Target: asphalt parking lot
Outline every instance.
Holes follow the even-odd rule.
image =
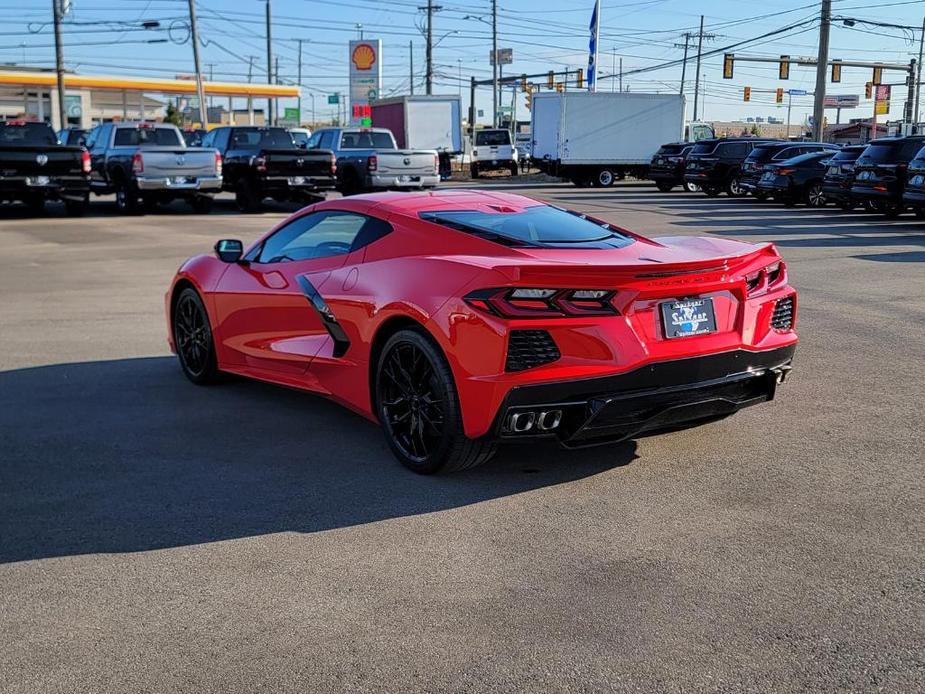
[[[224,237],[252,240],[294,207],[243,217],[225,200],[209,216],[192,215],[180,203],[160,214],[125,219],[100,203],[83,219],[67,219],[56,208],[36,220],[7,209],[0,226],[0,692],[478,692],[802,692],[912,692],[925,690],[925,396],[925,224],[910,215],[893,221],[831,209],[813,210],[623,185],[608,190],[499,185],[583,210],[647,235],[712,234],[778,244],[800,293],[797,356],[793,375],[774,402],[694,430],[574,453],[547,446],[508,449],[483,468],[451,476],[417,477],[398,465],[374,425],[317,397],[241,380],[210,389],[189,385],[166,349],[162,296],[179,262]]]

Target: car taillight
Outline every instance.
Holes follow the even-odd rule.
[[[135,174],[143,173],[144,169],[143,157],[140,152],[136,152],[132,158],[132,172]]]
[[[378,171],[378,157],[375,155],[370,155],[368,159],[368,171]]]
[[[758,294],[782,284],[786,281],[786,267],[783,262],[778,261],[750,274],[745,277],[747,295],[753,295]]]
[[[438,176],[440,172],[439,155],[435,154],[434,157],[434,173]]]
[[[784,167],[786,168],[781,168],[777,170],[777,174],[782,176],[786,176],[791,175],[797,170],[794,168]]]
[[[261,155],[254,158],[254,165],[257,171],[262,173],[266,172],[267,168],[266,163],[266,157]]]
[[[616,292],[612,290],[596,289],[513,288],[508,287],[478,290],[471,292],[464,297],[465,302],[475,308],[499,316],[509,318],[547,318],[619,315],[619,312],[612,302]]]
[[[330,171],[331,175],[336,175],[337,171],[336,159],[336,155],[332,153],[330,161]]]
[[[223,162],[222,155],[216,151],[214,156],[215,158],[215,170],[216,176],[221,176],[223,168]]]
[[[82,171],[89,174],[91,171],[91,158],[89,153],[87,150],[83,150],[81,154],[81,159]]]
[[[27,125],[27,121],[18,119],[16,120],[8,120],[3,122],[4,125],[9,126],[23,126]]]

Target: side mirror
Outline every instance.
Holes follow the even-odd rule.
[[[240,240],[228,239],[218,240],[214,248],[216,254],[219,259],[226,263],[237,263],[241,258],[243,254],[243,244]]]

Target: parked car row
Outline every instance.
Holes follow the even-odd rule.
[[[753,138],[713,138],[694,143],[670,143],[662,146],[651,161],[649,175],[660,191],[667,192],[680,185],[690,192],[695,185],[708,196],[715,197],[724,192],[731,197],[752,196],[759,200],[772,199],[791,206],[801,202],[813,208],[833,203],[848,211],[860,206],[893,218],[908,209],[925,218],[925,135],[878,139],[866,145],[839,146],[830,143],[765,140]]]
[[[113,122],[100,124],[89,131],[68,128],[57,133],[45,122],[0,121],[0,203],[24,202],[33,214],[41,212],[47,201],[64,201],[68,215],[83,215],[92,195],[114,195],[119,212],[134,215],[178,199],[186,201],[198,214],[210,212],[215,194],[224,191],[233,193],[239,210],[246,212],[258,211],[267,199],[305,203],[317,202],[336,189],[346,195],[378,190],[434,188],[441,181],[437,151],[398,149],[392,132],[383,128],[323,128],[306,137],[306,132],[293,133],[281,127],[223,126],[207,131],[181,131],[171,123]]]

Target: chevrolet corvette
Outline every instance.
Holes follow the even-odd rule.
[[[568,449],[701,425],[771,399],[791,369],[795,348],[796,293],[788,282],[786,266],[772,244],[751,244],[728,239],[686,236],[650,239],[593,217],[517,195],[470,190],[417,193],[382,193],[323,201],[296,212],[247,248],[239,240],[219,240],[212,254],[192,257],[179,268],[165,297],[169,344],[187,378],[198,385],[212,383],[228,372],[325,395],[380,424],[397,459],[419,474],[465,469],[489,460],[500,442],[552,438]]]

